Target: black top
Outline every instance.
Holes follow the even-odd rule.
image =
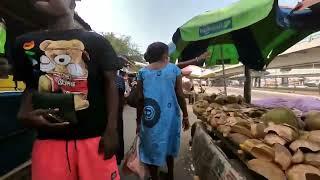
[[[39,131],[38,139],[81,139],[95,137],[102,135],[106,127],[107,120],[106,103],[106,91],[104,87],[104,80],[103,71],[114,71],[119,69],[119,64],[117,56],[109,42],[102,36],[97,33],[76,29],[75,30],[57,31],[50,31],[30,33],[19,37],[16,41],[13,54],[14,58],[14,76],[15,80],[26,82],[27,87],[35,89],[40,92],[53,93],[70,93],[74,94],[75,102],[75,108],[77,115],[78,124],[73,126],[70,131],[60,134],[50,134],[46,132]]]

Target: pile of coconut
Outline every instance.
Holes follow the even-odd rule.
[[[205,122],[210,127],[221,133],[224,137],[228,139],[239,148],[238,155],[245,158],[247,163],[248,168],[270,180],[295,180],[320,179],[320,112],[316,111],[311,111],[300,117],[300,113],[290,109],[284,108],[267,109],[246,104],[241,96],[232,96],[214,95],[207,95],[193,105],[193,111],[201,121]]]

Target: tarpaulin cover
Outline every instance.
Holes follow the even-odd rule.
[[[277,107],[281,107],[294,108],[299,110],[303,112],[307,112],[311,110],[320,110],[320,101],[318,98],[308,97],[305,97],[301,98],[271,98],[259,100],[254,101],[253,104],[260,106],[267,107],[272,107],[270,108]]]

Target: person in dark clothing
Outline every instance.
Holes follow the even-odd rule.
[[[33,145],[31,174],[33,180],[120,180],[120,176],[115,155],[118,149],[118,132],[117,128],[118,112],[118,100],[116,83],[116,73],[120,66],[117,55],[109,42],[102,35],[82,29],[78,29],[74,21],[74,17],[76,4],[75,0],[30,0],[31,5],[48,17],[48,30],[28,33],[17,38],[14,46],[13,53],[14,80],[22,81],[26,84],[17,118],[27,127],[37,130],[37,138]],[[74,112],[74,121],[69,119],[65,114]],[[60,99],[61,100],[58,109],[56,103]],[[36,100],[36,97],[42,97],[42,101]]]
[[[125,101],[124,102],[125,85],[125,81],[123,75],[123,73],[120,69],[116,78],[116,83],[118,91],[119,97],[118,119],[118,130],[119,144],[119,148],[116,154],[117,160],[117,164],[120,165],[124,157],[124,148],[123,121],[123,113]],[[126,61],[123,56],[119,56],[119,61],[122,67],[126,63],[122,63]]]

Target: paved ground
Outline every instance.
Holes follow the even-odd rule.
[[[190,132],[191,131],[187,131],[182,133],[181,145],[179,157],[176,159],[175,164],[175,179],[180,180],[192,180],[193,178],[192,164],[191,153],[191,149],[189,148]],[[135,137],[136,121],[135,122],[136,116],[135,109],[130,107],[126,106],[124,112],[124,127],[125,149],[125,153],[129,149]],[[196,117],[195,116],[192,112],[190,105],[189,108],[189,115],[191,123],[195,122],[196,121]],[[139,179],[133,176],[122,176],[122,180],[136,180]],[[162,167],[161,171],[166,171],[166,167]]]
[[[308,97],[313,97],[320,98],[320,96],[315,94],[313,95],[307,95],[299,94],[291,92],[290,93],[284,92],[278,92],[275,90],[252,90],[252,100],[256,100],[268,98],[275,98],[273,97],[280,98],[294,98],[301,97],[299,98]],[[227,89],[228,95],[243,95],[243,88],[238,88],[228,87]],[[205,91],[208,93],[216,93],[223,92],[223,87],[210,87]]]

